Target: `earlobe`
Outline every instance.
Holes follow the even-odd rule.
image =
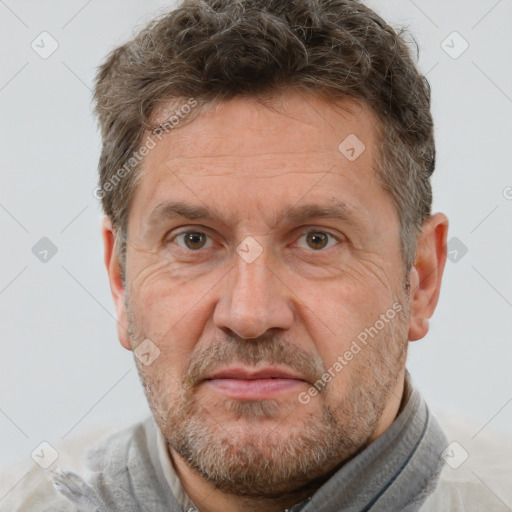
[[[121,269],[117,254],[116,239],[112,223],[108,216],[104,216],[102,223],[102,233],[104,248],[104,262],[108,273],[111,291],[116,309],[117,319],[117,330],[119,339],[122,346],[127,349],[131,350],[130,338],[128,332],[128,328],[127,315],[125,301],[125,290],[122,280]]]
[[[429,319],[433,314],[439,298],[442,277],[446,261],[446,249],[448,226],[448,219],[444,214],[438,213],[429,217],[425,222],[418,239],[415,263],[410,273],[410,281],[411,285],[410,300],[409,341],[421,340],[427,333],[429,328]]]

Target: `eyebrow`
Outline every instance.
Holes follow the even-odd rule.
[[[301,222],[316,218],[332,218],[339,219],[354,224],[361,224],[358,221],[358,210],[342,201],[326,205],[317,203],[298,205],[283,209],[278,214],[273,216],[273,226],[285,221],[292,222]],[[155,207],[149,216],[147,222],[147,226],[152,226],[174,218],[183,218],[191,220],[202,220],[219,221],[225,224],[236,224],[237,220],[237,216],[232,214],[225,220],[224,216],[210,207],[208,208],[179,201],[172,201],[160,203]]]

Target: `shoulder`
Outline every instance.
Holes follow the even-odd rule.
[[[491,426],[486,426],[468,418],[448,412],[439,408],[430,408],[443,429],[448,441],[442,456],[445,463],[437,486],[422,508],[421,512],[479,512],[483,510],[487,512],[510,512],[512,508],[512,436],[493,430]]]
[[[151,424],[150,418],[126,428],[116,425],[103,426],[90,429],[63,441],[43,445],[34,453],[34,457],[11,467],[0,475],[0,512],[14,511],[47,512],[55,511],[62,512],[75,511],[76,509],[57,489],[54,482],[55,474],[61,474],[61,468],[79,475],[87,475],[92,469],[101,470],[109,464],[113,458],[119,460],[132,443],[145,443],[146,432]]]

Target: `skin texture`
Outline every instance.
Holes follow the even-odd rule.
[[[187,493],[201,511],[282,510],[309,496],[345,462],[377,438],[393,423],[402,402],[407,343],[424,337],[438,299],[446,256],[447,218],[439,213],[426,220],[418,244],[415,266],[404,276],[399,237],[399,217],[390,195],[376,183],[376,117],[365,105],[346,99],[337,107],[313,96],[288,92],[274,99],[278,114],[252,99],[237,98],[220,104],[169,134],[144,158],[142,175],[130,209],[125,290],[122,284],[110,219],[103,219],[105,259],[117,312],[119,340],[130,351],[147,339],[160,351],[150,366],[135,359],[153,414],[169,444],[170,455]],[[286,370],[294,376],[280,391],[246,398],[234,397],[216,381],[204,380],[216,372],[235,367],[253,371],[267,368]],[[153,224],[148,221],[157,204],[176,200],[203,208],[220,217],[214,219],[174,217]],[[290,208],[313,203],[322,206],[344,204],[347,218],[317,217],[298,220],[285,218]],[[367,147],[358,158],[351,162],[337,148],[352,133]],[[353,343],[370,326],[378,326],[377,333],[356,353]],[[315,393],[312,387],[330,368],[332,377]],[[250,263],[237,248],[259,255]],[[349,351],[353,355],[339,367],[334,364]],[[375,323],[391,311],[396,311],[391,321]],[[183,233],[193,231],[191,247]]]

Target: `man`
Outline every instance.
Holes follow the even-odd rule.
[[[153,415],[146,421],[96,441],[86,456],[64,457],[47,472],[34,472],[1,506],[23,510],[136,511],[332,511],[507,510],[477,482],[471,486],[440,475],[449,441],[413,383],[405,367],[408,342],[423,338],[437,303],[446,256],[447,217],[431,213],[431,176],[436,162],[428,84],[415,67],[405,43],[380,17],[359,2],[348,0],[190,0],[150,24],[135,39],[113,51],[99,70],[94,94],[103,141],[97,194],[106,213],[102,227],[106,264],[118,319],[118,336],[123,347],[132,350]]]

